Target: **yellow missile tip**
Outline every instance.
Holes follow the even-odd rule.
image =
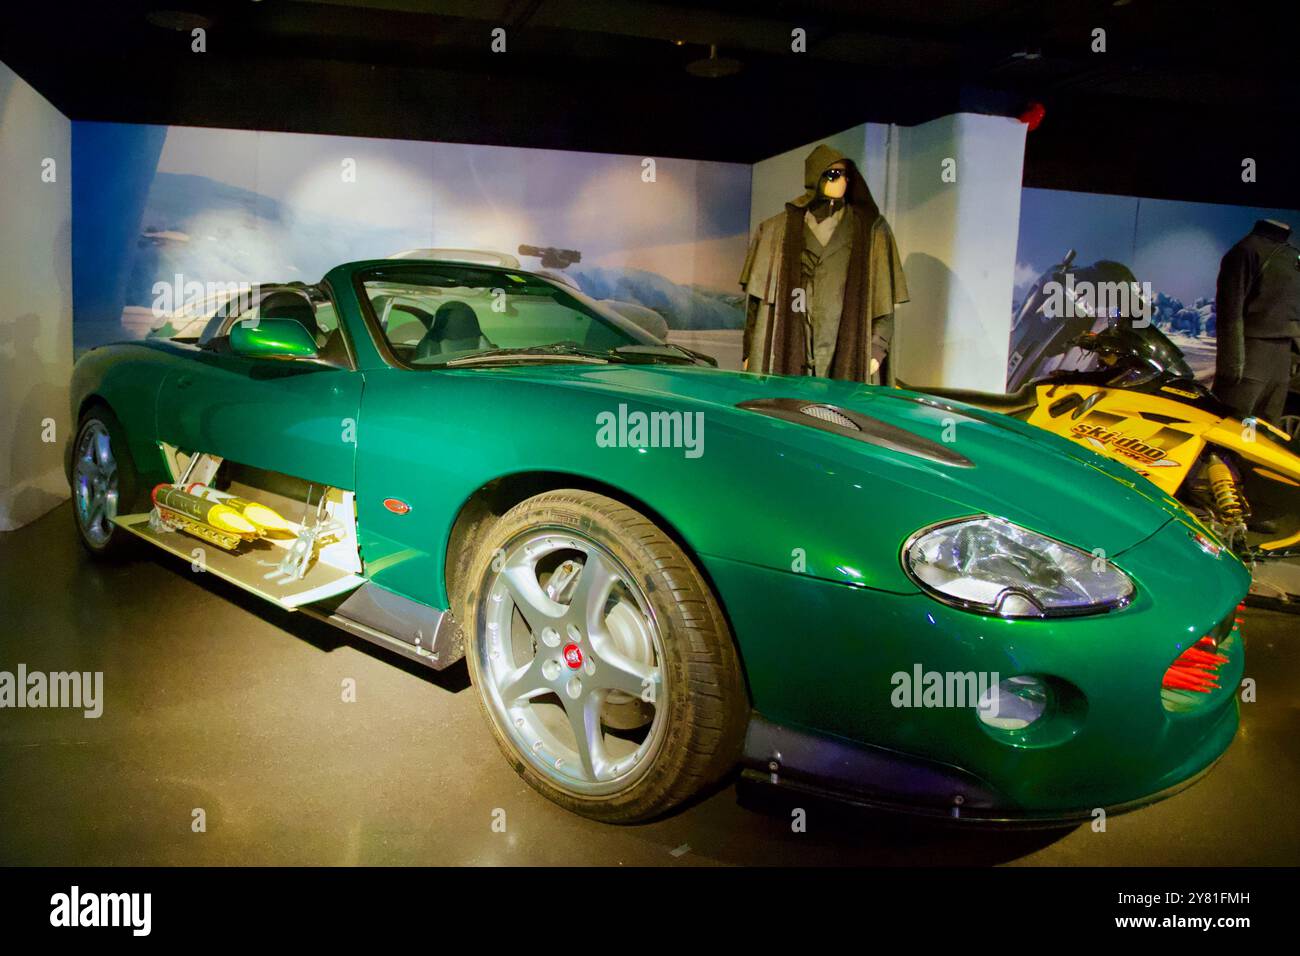
[[[263,530],[274,531],[286,531],[290,530],[289,522],[272,509],[259,503],[250,503],[243,508],[242,513],[244,517]]]
[[[214,505],[208,513],[206,521],[214,527],[240,535],[257,534],[257,527],[250,521],[228,506],[222,505]]]

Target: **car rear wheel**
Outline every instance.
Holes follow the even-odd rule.
[[[88,551],[95,557],[114,558],[125,556],[131,550],[132,536],[113,524],[112,518],[135,504],[138,493],[138,480],[121,425],[104,405],[94,405],[82,415],[73,447],[71,478],[74,517],[79,538]]]
[[[515,506],[495,524],[478,546],[467,581],[472,587],[461,603],[469,639],[468,659],[471,676],[498,743],[520,776],[543,795],[572,811],[606,822],[633,822],[658,816],[721,779],[737,761],[749,709],[739,661],[725,618],[706,581],[674,541],[643,515],[615,500],[594,493],[565,490],[538,495]]]

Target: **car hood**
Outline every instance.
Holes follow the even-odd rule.
[[[529,365],[493,368],[491,374],[600,393],[600,405],[615,410],[619,401],[704,412],[706,426],[745,431],[761,442],[781,440],[815,454],[838,467],[854,468],[949,501],[951,514],[992,513],[1080,547],[1116,556],[1151,535],[1174,515],[1186,516],[1179,504],[1134,471],[1063,438],[1013,418],[903,390],[816,378],[759,375],[680,365]],[[901,429],[957,453],[971,463],[966,467],[953,467],[739,407],[741,403],[780,398],[836,405]]]

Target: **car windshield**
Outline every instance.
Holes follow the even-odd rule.
[[[360,281],[390,350],[400,363],[415,368],[535,361],[631,361],[633,356],[694,361],[683,352],[661,342],[635,324],[567,286],[524,272],[445,263],[378,267],[363,274]]]

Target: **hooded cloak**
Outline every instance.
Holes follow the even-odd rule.
[[[749,300],[744,348],[749,370],[779,374],[814,375],[865,382],[872,381],[869,362],[873,356],[882,362],[883,381],[893,379],[885,359],[891,344],[894,305],[909,299],[895,239],[855,164],[837,151],[821,143],[805,158],[804,193],[787,203],[783,211],[761,223],[753,239],[739,280]],[[818,198],[819,182],[824,171],[837,161],[845,164],[848,183],[840,220],[824,244],[804,216]]]

